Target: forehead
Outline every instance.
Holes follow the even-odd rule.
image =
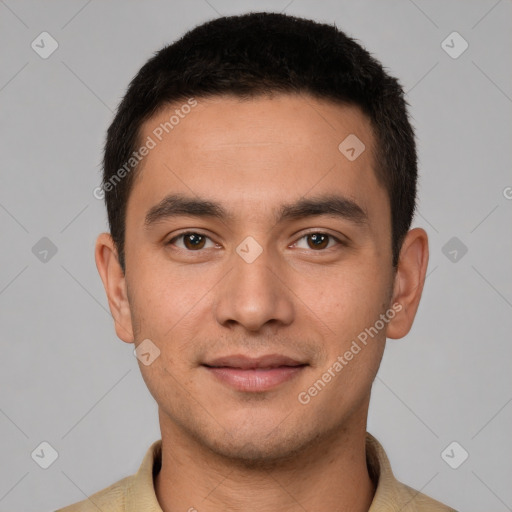
[[[373,205],[386,208],[387,194],[377,181],[374,169],[374,137],[370,121],[356,106],[344,105],[300,95],[278,95],[273,97],[257,97],[249,99],[227,96],[194,99],[194,103],[185,101],[167,106],[142,125],[139,140],[143,143],[151,139],[153,147],[139,164],[138,175],[129,202],[135,198],[137,204],[153,205],[171,192],[178,192],[210,198],[237,208],[260,207],[252,211],[252,216],[263,213],[262,205],[278,207],[283,200],[337,191],[361,204],[366,209]]]
[[[373,149],[373,135],[370,121],[357,106],[341,104],[304,95],[281,94],[273,97],[259,96],[249,99],[243,99],[232,96],[218,96],[194,99],[194,106],[190,107],[191,100],[162,107],[154,116],[143,124],[140,131],[142,140],[150,135],[159,146],[169,145],[173,140],[176,144],[175,151],[183,150],[197,152],[204,150],[226,150],[228,146],[257,148],[262,145],[277,145],[293,147],[298,151],[318,152],[329,147],[330,151],[337,150],[343,136],[359,134],[368,150],[366,157]]]

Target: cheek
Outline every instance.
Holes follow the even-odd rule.
[[[188,378],[186,372],[194,363],[198,347],[203,346],[204,326],[210,324],[214,321],[211,316],[211,303],[215,284],[218,280],[197,270],[193,272],[175,269],[171,272],[164,266],[155,264],[139,270],[133,281],[138,283],[132,298],[132,315],[135,314],[138,327],[137,340],[150,339],[160,350],[158,361],[163,371],[149,378],[169,380],[170,376],[162,368],[172,369],[172,373],[180,376],[181,380]],[[146,367],[142,366],[141,371],[153,372]]]
[[[199,272],[181,272],[175,269],[171,272],[171,266],[155,262],[140,269],[134,277],[135,290],[134,299],[137,310],[143,313],[143,324],[150,326],[160,332],[165,329],[170,329],[188,317],[199,303],[207,290],[211,287],[207,281],[207,277]]]
[[[351,265],[331,271],[328,277],[324,275],[322,286],[317,285],[319,281],[313,280],[303,283],[303,289],[301,296],[306,297],[305,303],[338,335],[343,339],[356,336],[363,329],[373,324],[387,307],[387,299],[389,292],[389,285],[382,272],[376,272],[369,266],[362,267],[355,265]]]
[[[149,366],[139,363],[141,374],[151,394],[159,404],[168,403],[168,404],[179,403],[180,407],[184,407],[190,377],[189,368],[194,355],[193,349],[195,345],[194,336],[199,324],[199,316],[205,312],[200,309],[204,307],[200,294],[191,293],[189,283],[163,276],[155,269],[145,275],[140,274],[141,284],[134,299],[140,327],[137,340],[150,339],[160,351],[158,356]]]

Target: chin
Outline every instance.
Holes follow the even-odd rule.
[[[271,469],[295,458],[296,453],[301,452],[300,447],[296,446],[291,446],[284,443],[272,444],[267,442],[259,444],[255,441],[245,442],[241,439],[239,443],[231,441],[229,445],[223,445],[216,443],[210,447],[217,455],[230,460],[231,464],[237,464],[242,467],[256,469]]]
[[[218,456],[229,460],[231,464],[237,464],[241,467],[252,469],[270,469],[287,462],[296,461],[297,456],[313,446],[323,437],[321,432],[309,432],[297,424],[292,431],[283,429],[278,426],[268,432],[268,427],[261,429],[249,428],[242,430],[235,428],[231,430],[232,436],[225,432],[213,438],[208,436],[201,439],[202,444]]]

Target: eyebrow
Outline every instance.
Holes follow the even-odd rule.
[[[302,198],[292,203],[281,205],[275,213],[274,218],[275,223],[318,216],[329,216],[350,221],[358,225],[368,224],[368,216],[365,210],[354,201],[343,196],[331,194],[309,198]],[[147,229],[158,223],[174,217],[187,216],[202,218],[214,218],[224,221],[234,221],[234,215],[226,210],[221,204],[202,198],[195,198],[179,194],[173,194],[167,196],[158,203],[149,209],[146,215],[144,224]]]

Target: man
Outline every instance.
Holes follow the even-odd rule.
[[[257,13],[215,20],[198,27],[148,61],[133,80],[107,133],[102,187],[95,192],[105,197],[111,233],[98,236],[95,256],[119,338],[135,345],[141,373],[158,406],[162,439],[151,445],[138,472],[62,511],[270,511],[445,511],[454,510],[396,481],[380,443],[366,431],[370,392],[388,338],[401,338],[409,332],[421,297],[428,260],[428,241],[424,229],[409,229],[415,207],[417,166],[414,136],[400,85],[368,52],[333,26],[279,14]]]

